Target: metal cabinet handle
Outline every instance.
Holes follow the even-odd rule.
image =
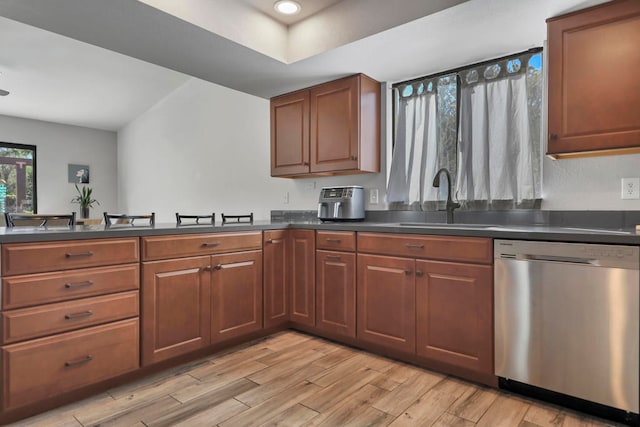
[[[83,281],[85,282],[73,283],[65,283],[65,285],[64,285],[66,289],[71,289],[85,287],[93,285],[95,283],[92,281]]]
[[[93,360],[93,356],[91,355],[87,355],[87,356],[81,359],[73,361],[69,361],[65,362],[65,367],[71,367],[87,363]]]
[[[408,248],[413,249],[422,249],[424,248],[424,244],[413,244],[407,243],[404,245]]]
[[[341,239],[327,238],[326,239],[327,242],[340,243],[341,241]]]
[[[212,271],[213,268],[210,266],[206,266],[201,268],[203,272],[204,271],[208,272]]]
[[[309,166],[309,163],[307,162],[303,162],[303,166]]]
[[[220,242],[204,242],[203,244],[202,242],[202,247],[215,247],[220,245]]]
[[[557,136],[558,138],[557,134],[553,133],[552,132],[549,136],[549,139],[553,141],[553,140],[557,140]]]
[[[357,156],[356,155],[352,155],[351,158],[351,160],[355,161],[356,159],[357,161]]]
[[[217,264],[214,268],[216,270],[220,270],[222,269],[222,265],[221,264]]]
[[[273,244],[281,242],[281,239],[268,239],[266,242],[266,243]]]
[[[332,259],[339,260],[341,259],[341,256],[337,255],[326,255],[327,260],[328,259]]]
[[[89,251],[88,252],[78,253],[67,253],[64,255],[68,258],[81,257],[88,257],[93,256],[93,252]]]
[[[416,276],[420,277],[424,275],[424,272],[420,270],[416,270]]]
[[[405,271],[404,271],[406,275],[411,275],[413,273],[411,269],[405,269]]]
[[[91,310],[87,310],[87,311],[76,313],[69,314],[65,315],[65,319],[69,319],[67,320],[74,319],[88,317],[93,315],[93,311]]]

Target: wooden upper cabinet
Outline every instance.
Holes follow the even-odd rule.
[[[640,67],[640,2],[636,0],[622,0],[611,2],[548,20],[548,44],[549,96],[548,147],[547,154],[555,158],[572,157],[599,154],[620,154],[640,151],[640,79],[637,74]]]
[[[364,75],[360,74],[316,86],[309,89],[271,99],[271,175],[289,177],[379,172],[380,166],[380,83]]]
[[[271,100],[271,176],[282,176],[304,174],[309,172],[309,90],[304,90],[275,98]]]

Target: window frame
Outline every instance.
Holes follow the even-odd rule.
[[[33,209],[33,213],[38,214],[37,203],[37,145],[25,144],[4,141],[0,141],[0,148],[10,148],[26,150],[31,150],[33,153],[32,163],[33,187],[32,194],[33,192],[33,199],[32,203]]]
[[[456,136],[456,153],[458,151],[460,124],[460,101],[462,85],[461,78],[461,73],[474,68],[479,68],[490,65],[524,55],[528,55],[533,56],[537,54],[541,54],[544,64],[544,47],[540,46],[522,51],[465,65],[451,69],[437,72],[408,80],[397,82],[391,85],[392,100],[391,101],[391,146],[388,152],[391,157],[395,147],[396,139],[397,113],[397,107],[402,97],[402,87],[426,81],[436,81],[440,78],[452,75],[456,75],[456,126],[455,130]],[[540,194],[540,198],[535,200],[535,204],[533,209],[539,209],[542,201],[542,194]],[[544,107],[541,110],[541,127],[545,124]],[[390,157],[387,168],[387,178],[389,178],[391,162]],[[546,79],[546,74],[545,67],[543,67],[543,79]],[[543,86],[542,100],[544,101],[545,95]],[[542,152],[539,160],[541,162],[543,157]],[[527,64],[522,64],[526,71]],[[414,96],[413,92],[410,96]],[[542,178],[542,170],[540,172]]]

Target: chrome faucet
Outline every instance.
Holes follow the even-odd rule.
[[[440,176],[443,171],[447,179],[447,189],[446,212],[446,223],[451,225],[454,221],[453,218],[453,213],[454,209],[459,208],[460,204],[452,200],[451,187],[451,179],[450,172],[445,168],[440,168],[437,172],[433,180],[433,187],[440,187]]]

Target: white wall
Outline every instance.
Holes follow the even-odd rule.
[[[351,184],[384,187],[384,175],[380,174],[296,180],[270,177],[270,146],[269,101],[207,82],[193,78],[118,132],[119,203],[122,211],[133,213],[156,212],[158,222],[174,222],[176,212],[198,214],[212,212],[230,214],[254,213],[256,219],[269,219],[271,209],[316,209],[321,185]],[[284,201],[284,194],[289,193],[289,204]]]
[[[117,134],[113,132],[0,115],[0,141],[32,145],[36,145],[37,167],[37,201],[39,213],[62,213],[74,211],[79,212],[79,206],[69,202],[77,194],[73,184],[68,182],[68,163],[90,165],[90,185],[93,189],[94,197],[101,203],[90,212],[92,217],[101,216],[103,210],[117,211],[117,168],[116,164]]]
[[[552,160],[545,157],[543,163],[543,201],[542,208],[546,210],[640,210],[640,200],[621,200],[621,178],[632,177],[640,177],[640,154],[627,155],[605,156],[577,159]]]
[[[193,78],[118,132],[119,204],[123,212],[140,213],[155,211],[159,222],[172,222],[176,211],[203,214],[209,212],[239,214],[253,211],[257,219],[268,219],[271,209],[316,209],[319,190],[322,186],[351,184],[380,189],[380,201],[384,200],[385,177],[383,173],[321,178],[287,179],[270,177],[269,101]],[[544,158],[543,208],[553,210],[640,210],[640,201],[620,200],[620,178],[640,176],[640,154],[554,161]],[[382,169],[388,159],[386,140],[390,140],[390,126],[383,126]],[[366,209],[385,209],[385,204],[372,206],[367,203]],[[384,111],[389,111],[389,101],[383,96]],[[289,193],[289,203],[284,202],[284,193]]]

